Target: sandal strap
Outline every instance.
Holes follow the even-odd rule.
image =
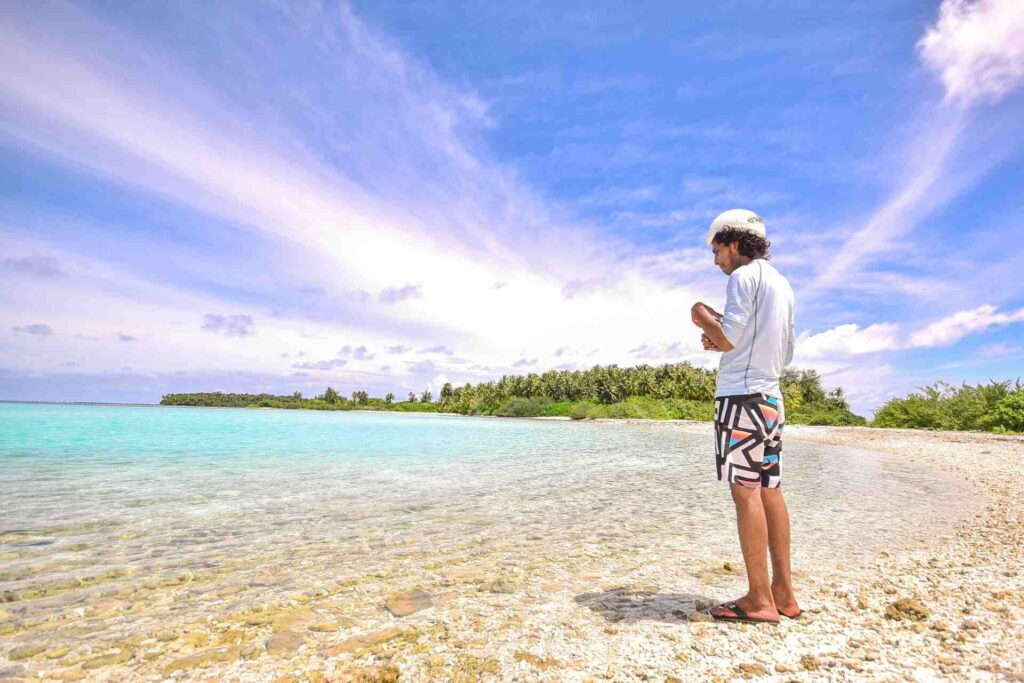
[[[722,603],[716,606],[718,608],[723,608],[731,610],[736,617],[743,619],[750,619],[749,615],[735,602],[729,602],[727,603]]]
[[[748,614],[735,602],[731,602],[726,605],[727,608],[734,612],[738,617],[746,619],[750,618]]]

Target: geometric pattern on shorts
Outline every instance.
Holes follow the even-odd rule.
[[[715,401],[715,441],[716,467],[719,480],[750,487],[778,488],[781,482],[781,444],[784,421],[783,399],[762,393],[717,397]]]

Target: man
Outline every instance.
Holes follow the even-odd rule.
[[[781,438],[785,416],[779,378],[792,359],[794,344],[794,296],[788,281],[770,264],[765,222],[753,212],[736,208],[720,214],[712,223],[707,238],[717,266],[729,277],[725,310],[721,314],[702,302],[692,306],[692,321],[701,328],[704,349],[723,352],[718,374],[715,404],[716,459],[718,479],[729,483],[736,511],[740,542],[750,588],[744,597],[712,608],[709,613],[718,620],[777,624],[781,615],[794,619],[802,615],[791,584],[789,515],[780,487]],[[773,572],[770,582],[766,554],[770,550]]]

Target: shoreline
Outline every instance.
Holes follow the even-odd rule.
[[[485,552],[459,559],[436,555],[437,568],[417,576],[371,576],[330,580],[318,591],[262,607],[252,614],[217,613],[215,621],[178,624],[122,642],[61,650],[66,643],[46,641],[47,622],[32,623],[30,602],[0,603],[0,626],[20,624],[24,632],[0,630],[0,678],[32,678],[38,673],[57,680],[204,680],[326,683],[330,681],[678,681],[1013,680],[1024,676],[1024,657],[1018,644],[1024,636],[1024,583],[1019,550],[1024,544],[1024,471],[1008,466],[1024,456],[1024,437],[973,433],[787,425],[787,440],[879,452],[952,475],[963,481],[964,514],[955,512],[927,543],[893,547],[866,561],[794,568],[795,583],[806,617],[774,627],[713,623],[702,611],[713,602],[739,597],[747,586],[741,568],[720,565],[723,558],[739,559],[738,549],[717,559],[678,563],[687,553],[667,550],[678,533],[646,515],[636,522],[656,529],[652,544],[637,546],[634,553],[602,555],[599,534],[579,546],[570,567],[546,550],[525,552],[498,532]],[[105,593],[93,620],[129,618],[131,604],[163,595],[188,604],[203,582],[151,590],[153,595]],[[666,430],[711,438],[709,422],[608,419],[594,421],[639,430]],[[722,514],[732,516],[725,493]],[[411,589],[429,591],[426,599]],[[36,643],[42,650],[21,649]]]

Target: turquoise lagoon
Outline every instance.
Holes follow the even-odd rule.
[[[518,590],[586,575],[597,582],[661,571],[692,587],[726,560],[741,564],[728,488],[715,479],[712,437],[657,424],[596,423],[411,414],[195,408],[0,404],[0,605],[16,625],[0,641],[112,642],[168,625],[223,622],[266,605],[320,595],[359,620],[381,620],[381,595],[411,586],[437,593],[449,586],[446,568],[476,566],[486,577],[510,576]],[[841,576],[845,569],[872,562],[880,550],[897,552],[932,542],[969,510],[960,483],[941,473],[917,469],[901,458],[793,441],[783,448],[783,481],[793,520],[795,570]]]

